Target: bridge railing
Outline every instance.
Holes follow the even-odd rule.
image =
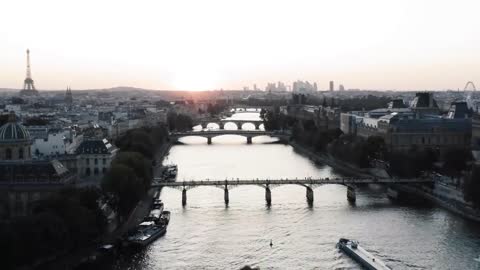
[[[160,178],[155,178],[153,186],[208,186],[241,185],[284,185],[288,184],[301,185],[311,185],[334,184],[348,185],[349,184],[368,184],[372,183],[387,184],[392,184],[396,183],[400,184],[413,183],[429,183],[434,181],[430,179],[396,179],[384,178],[380,179],[376,178],[328,178],[312,179],[314,178],[294,179],[249,179],[215,180],[196,180],[173,182],[162,182]]]

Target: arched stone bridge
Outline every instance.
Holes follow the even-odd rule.
[[[263,124],[263,120],[247,120],[227,119],[204,119],[197,122],[197,125],[201,125],[202,129],[205,129],[209,123],[217,124],[219,127],[219,129],[224,129],[225,124],[230,123],[234,123],[237,127],[237,129],[242,130],[242,128],[243,124],[248,123],[252,124],[255,126],[255,130],[259,130],[260,129],[260,125]]]
[[[424,184],[433,183],[433,179],[411,179],[371,178],[324,178],[314,179],[310,178],[300,179],[254,179],[220,180],[197,180],[178,182],[165,182],[160,178],[154,178],[154,182],[151,187],[165,187],[182,188],[182,204],[186,206],[187,198],[187,189],[200,186],[209,186],[220,187],[224,189],[224,201],[228,206],[229,200],[229,192],[228,188],[233,186],[252,185],[261,186],[265,188],[265,197],[267,205],[271,205],[271,193],[270,186],[285,185],[298,185],[306,187],[306,195],[307,201],[310,206],[313,205],[314,195],[313,188],[321,185],[330,184],[347,185],[347,199],[351,202],[355,202],[356,198],[355,187],[358,184],[370,184],[374,183],[383,184]]]
[[[257,112],[257,113],[261,112],[262,109],[267,110],[271,110],[275,107],[273,106],[257,106],[239,105],[232,105],[229,107],[229,111],[235,113],[253,113]]]
[[[207,138],[208,145],[212,143],[212,138],[223,135],[238,135],[246,137],[248,145],[252,143],[252,138],[258,136],[268,136],[277,137],[283,140],[289,138],[289,134],[284,133],[276,131],[249,130],[229,130],[221,129],[223,130],[217,129],[219,130],[206,130],[196,131],[176,132],[172,132],[169,136],[172,142],[177,142],[179,138],[189,136],[197,136]]]

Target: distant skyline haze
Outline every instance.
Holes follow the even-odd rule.
[[[305,80],[318,83],[319,89],[328,89],[330,80],[349,88],[388,90],[427,90],[462,89],[468,80],[480,85],[480,22],[478,15],[480,4],[479,0],[368,0],[308,1],[254,0],[230,1],[221,0],[139,1],[68,1],[52,0],[38,1],[17,0],[3,3],[0,32],[0,88],[22,88],[26,73],[26,50],[30,49],[32,77],[38,90],[79,89],[92,89],[128,86],[150,89],[193,90],[240,89],[244,86],[264,88],[267,83],[281,81],[290,85],[295,80]]]

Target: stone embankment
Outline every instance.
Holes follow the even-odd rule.
[[[415,195],[425,199],[452,212],[460,215],[468,219],[480,222],[480,211],[474,208],[472,204],[467,202],[463,198],[463,193],[455,187],[440,183],[436,183],[434,188],[420,187],[415,186],[397,185],[390,187],[397,191]],[[368,177],[389,177],[387,172],[383,169],[367,168],[369,169],[360,168],[348,163],[339,160],[326,153],[316,153],[307,147],[303,146],[296,142],[292,141],[289,143],[295,150],[316,163],[327,165],[344,174],[349,176]]]

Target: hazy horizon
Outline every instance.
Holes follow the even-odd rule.
[[[444,1],[425,0],[421,1],[343,0],[331,2],[301,0],[293,1],[223,1],[217,0],[195,1],[91,1],[71,2],[55,0],[39,1],[18,0],[4,5],[0,23],[6,27],[0,28],[0,88],[21,88],[25,77],[26,48],[30,49],[33,81],[38,90],[61,90],[69,86],[73,89],[102,89],[120,86],[164,90],[187,90],[240,89],[244,86],[264,88],[268,82],[282,81],[290,85],[294,80],[305,80],[318,83],[319,89],[327,89],[330,80],[349,88],[380,90],[429,90],[462,89],[467,81],[480,82],[480,51],[478,47],[480,40],[480,20],[476,19],[480,4],[474,0]]]

